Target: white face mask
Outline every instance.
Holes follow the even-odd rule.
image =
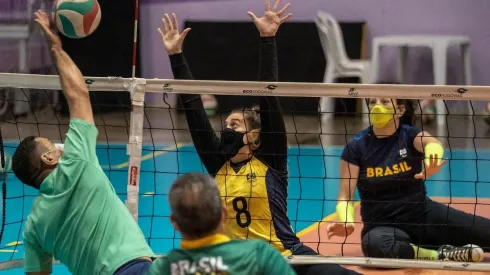
[[[64,144],[58,143],[56,143],[54,144],[57,149],[61,151],[65,150],[64,149]]]

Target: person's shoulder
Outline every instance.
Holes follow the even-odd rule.
[[[401,125],[401,129],[404,131],[411,131],[415,130],[416,131],[420,131],[420,128],[410,125],[406,124],[402,124],[404,125]]]
[[[403,132],[401,133],[407,134],[411,136],[415,136],[421,132],[423,131],[421,129],[411,125],[406,124],[402,124],[404,125],[401,125],[400,130]]]
[[[237,246],[242,247],[245,249],[254,249],[259,250],[272,248],[273,249],[269,243],[265,241],[258,239],[255,239],[251,240],[233,240],[229,242],[232,243]]]
[[[366,128],[357,133],[354,137],[353,140],[357,140],[355,141],[361,140],[366,137],[370,135],[369,134],[371,131],[371,126],[370,126]]]
[[[371,131],[371,127],[367,127],[356,134],[348,143],[349,146],[356,145],[362,141],[369,136],[369,135]]]

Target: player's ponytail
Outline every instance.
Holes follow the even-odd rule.
[[[415,124],[414,109],[414,104],[412,100],[404,99],[399,99],[397,102],[398,105],[404,105],[405,107],[405,112],[400,118],[400,125],[407,125],[412,126]]]
[[[254,151],[258,149],[260,145],[260,136],[258,133],[260,132],[261,124],[260,114],[260,110],[259,106],[255,106],[251,108],[241,108],[233,110],[232,113],[238,113],[242,114],[247,125],[247,134],[250,140],[254,140],[254,143],[249,144],[250,148]]]

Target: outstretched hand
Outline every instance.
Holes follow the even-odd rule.
[[[435,155],[430,155],[429,162],[427,165],[425,161],[422,161],[422,171],[418,174],[414,175],[415,179],[425,179],[429,178],[440,171],[441,167],[448,161],[444,160],[439,163],[438,160],[438,156],[437,154]]]
[[[35,22],[38,23],[42,30],[46,39],[49,44],[51,48],[51,50],[56,49],[61,49],[62,45],[61,40],[57,34],[55,30],[54,32],[50,27],[50,22],[49,17],[44,11],[40,10],[38,10],[35,14]]]
[[[261,37],[270,37],[275,36],[281,24],[288,20],[288,19],[292,17],[292,13],[290,13],[285,16],[283,16],[289,8],[290,3],[286,4],[280,11],[279,7],[281,3],[281,0],[277,0],[271,9],[271,0],[266,0],[265,8],[265,12],[263,17],[258,18],[254,13],[249,11],[247,14],[252,18],[254,22],[260,33]]]
[[[163,28],[158,28],[158,32],[160,33],[164,46],[168,54],[170,55],[182,53],[182,44],[185,39],[186,35],[190,32],[190,28],[185,29],[182,33],[179,33],[177,16],[174,12],[172,15],[172,20],[169,15],[166,13],[162,19]]]
[[[354,232],[355,228],[354,224],[350,223],[332,223],[327,226],[327,236],[329,240],[332,236],[346,237],[350,235]]]

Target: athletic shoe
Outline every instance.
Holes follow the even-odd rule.
[[[444,245],[440,247],[438,251],[439,255],[439,260],[449,261],[466,262],[479,262],[483,260],[484,256],[484,251],[478,246],[473,244],[469,244],[462,247],[458,247],[450,245]]]

